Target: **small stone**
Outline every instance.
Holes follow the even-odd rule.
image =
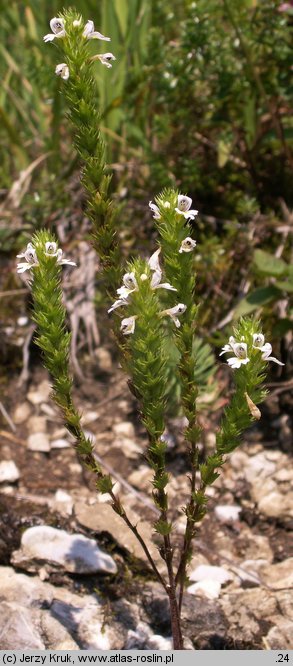
[[[144,622],[139,622],[134,630],[129,630],[127,636],[127,640],[125,648],[127,650],[172,650],[172,638],[164,638],[162,635],[152,634],[150,627]]]
[[[241,564],[241,567],[235,566],[231,566],[231,568],[236,575],[239,579],[241,581],[242,587],[247,588],[258,587],[261,583],[258,574],[252,569],[257,567],[255,567],[255,563],[251,560],[247,560]],[[264,564],[264,559],[260,561]]]
[[[268,566],[262,570],[262,578],[265,583],[275,590],[284,588],[288,589],[293,587],[293,556],[276,564],[272,564]]]
[[[17,320],[17,325],[23,327],[21,326],[26,326],[28,324],[28,320],[29,321],[27,316],[19,316]]]
[[[136,470],[132,472],[128,478],[128,482],[132,485],[140,490],[144,490],[149,491],[152,487],[151,483],[153,479],[153,473],[151,469],[147,465],[142,465]]]
[[[189,574],[189,579],[193,581],[203,581],[207,580],[216,581],[221,585],[231,580],[234,577],[227,570],[222,567],[215,566],[209,565],[201,564]]]
[[[95,355],[98,361],[99,367],[99,369],[103,372],[111,372],[112,368],[112,358],[110,352],[106,349],[102,347],[95,349]]]
[[[19,471],[16,465],[13,460],[6,460],[8,461],[4,461],[0,462],[0,483],[6,482],[10,483],[14,483],[15,482],[19,479],[20,475]]]
[[[276,469],[276,466],[274,462],[268,460],[264,452],[262,452],[248,459],[244,472],[246,478],[251,484],[257,479],[263,479],[267,477],[271,477],[274,473]]]
[[[63,515],[71,515],[72,513],[74,503],[72,497],[66,492],[61,489],[58,489],[55,494],[54,498],[51,503],[51,507],[55,510],[59,512]]]
[[[52,440],[50,445],[51,447],[51,449],[57,449],[70,448],[71,445],[70,444],[66,439],[60,438],[58,439]]]
[[[81,421],[82,425],[84,426],[94,422],[99,418],[99,416],[98,412],[94,411],[87,411],[82,414]]]
[[[31,408],[28,402],[25,402],[19,405],[18,405],[14,412],[13,419],[14,423],[17,425],[24,423],[28,418],[29,417],[31,412]]]
[[[62,530],[57,529],[46,525],[29,528],[23,533],[21,541],[21,549],[13,553],[13,563],[18,566],[33,572],[41,560],[50,563],[56,567],[62,568],[71,573],[82,574],[90,574],[100,572],[115,574],[118,570],[112,557],[101,551],[94,540],[88,538],[81,534],[70,534]]]
[[[42,416],[31,416],[28,421],[28,429],[30,433],[35,433],[46,432],[46,418]]]
[[[222,523],[227,524],[232,523],[238,520],[239,519],[239,515],[241,512],[241,507],[237,506],[229,505],[218,505],[215,509],[215,514],[218,520]]]
[[[275,478],[277,481],[284,482],[293,482],[293,469],[291,468],[282,468],[275,474]]]
[[[133,459],[137,459],[138,455],[141,455],[143,451],[142,447],[134,442],[133,440],[127,437],[122,437],[118,439],[120,440],[115,440],[113,447],[114,450],[114,444],[117,448],[119,445],[119,449],[123,450],[123,454],[127,457]]]
[[[50,444],[49,439],[47,434],[42,432],[38,432],[40,433],[36,433],[29,435],[27,442],[28,442],[28,449],[34,451],[45,452],[49,452],[50,450]]]
[[[192,595],[204,597],[208,599],[217,599],[220,595],[221,588],[221,584],[219,581],[206,579],[193,584],[187,588],[187,592]]]
[[[271,450],[273,451],[267,451],[265,452],[265,456],[269,461],[278,462],[282,457],[282,453],[279,451],[275,451]]]
[[[119,437],[134,438],[135,436],[135,432],[133,424],[131,422],[125,421],[126,422],[122,422],[114,424],[112,429],[115,435]]]
[[[42,403],[47,401],[52,390],[50,385],[48,381],[47,380],[43,380],[39,385],[37,389],[31,389],[28,393],[27,397],[30,402],[35,405],[38,405]]]
[[[47,415],[47,416],[52,417],[55,419],[56,419],[56,411],[51,405],[44,403],[42,403],[40,407],[40,411],[41,411]]]
[[[258,507],[259,511],[269,517],[273,517],[275,518],[289,516],[293,516],[293,494],[282,494],[277,491],[273,491],[266,496],[261,499],[258,503]]]

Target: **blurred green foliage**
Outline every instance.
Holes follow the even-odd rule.
[[[195,194],[203,210],[226,218],[249,211],[252,199],[263,209],[276,206],[276,199],[282,197],[289,203],[291,197],[293,124],[290,105],[291,87],[291,15],[278,11],[281,2],[274,0],[202,0],[181,2],[181,15],[167,2],[158,0],[153,17],[147,62],[138,80],[133,78],[129,86],[134,122],[140,128],[143,145],[148,158],[151,180],[158,188],[174,182],[190,193]]]
[[[28,235],[34,229],[54,225],[57,219],[70,218],[74,191],[74,204],[82,206],[82,196],[76,186],[78,169],[61,89],[63,82],[53,74],[59,58],[55,44],[44,44],[43,35],[49,31],[49,20],[61,10],[73,4],[86,20],[92,19],[102,33],[111,37],[111,47],[97,41],[92,44],[93,53],[111,48],[117,59],[111,71],[101,66],[95,68],[99,91],[103,133],[108,149],[108,158],[114,169],[113,185],[128,200],[123,215],[127,229],[124,235],[125,254],[150,244],[149,237],[155,233],[146,203],[165,186],[172,185],[192,196],[200,214],[196,222],[195,236],[198,242],[195,260],[198,274],[197,295],[205,303],[200,320],[200,334],[210,332],[238,302],[235,314],[263,309],[277,334],[287,330],[292,318],[289,301],[292,290],[292,272],[275,275],[275,256],[280,240],[280,201],[292,204],[292,146],[293,124],[290,106],[292,14],[279,11],[281,0],[103,0],[22,0],[0,0],[0,168],[2,208],[0,226],[0,245],[3,253],[24,242],[19,230]],[[279,325],[275,307],[280,298],[288,301],[283,323]],[[290,247],[288,236],[283,245],[281,261],[290,265]],[[259,266],[259,249],[271,255],[264,272]]]

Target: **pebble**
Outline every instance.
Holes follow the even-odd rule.
[[[51,502],[51,508],[57,511],[63,515],[72,515],[73,506],[74,502],[70,494],[61,489],[58,489],[55,494],[53,499]]]
[[[276,466],[274,462],[268,460],[264,452],[262,452],[248,459],[244,472],[246,479],[251,483],[260,478],[263,479],[267,477],[271,477],[276,470]]]
[[[100,348],[95,349],[95,356],[98,360],[99,368],[102,372],[111,372],[112,370],[112,358],[110,352],[106,349],[102,347],[98,347]]]
[[[118,439],[113,443],[113,448],[119,446],[119,449],[123,451],[123,454],[127,457],[132,459],[136,459],[143,451],[143,448],[137,444],[131,439],[127,437],[122,437]]]
[[[262,498],[258,503],[258,507],[259,511],[269,517],[273,518],[277,518],[289,516],[293,516],[293,493],[283,494],[277,491],[273,491]]]
[[[262,570],[262,577],[264,581],[268,585],[277,589],[292,589],[293,585],[293,556],[276,564],[269,564],[266,568]]]
[[[42,403],[47,401],[51,392],[51,386],[47,380],[43,380],[39,385],[37,389],[35,387],[29,391],[27,396],[29,401],[34,405],[38,405]]]
[[[218,520],[224,524],[228,524],[237,521],[239,518],[239,513],[240,515],[242,509],[238,506],[228,505],[218,505],[215,509],[215,514]]]
[[[102,572],[114,574],[117,572],[117,567],[112,557],[105,553],[99,548],[94,540],[88,538],[81,534],[70,534],[63,530],[56,529],[50,526],[45,525],[32,527],[26,530],[23,534],[21,540],[21,546],[20,550],[14,552],[12,558],[15,565],[33,572],[39,565],[40,560],[56,565],[71,573],[82,574],[90,574],[98,572]],[[36,560],[35,567],[33,561]]]
[[[125,648],[127,650],[172,650],[172,638],[164,638],[163,636],[156,634],[152,634],[151,630],[147,624],[143,622],[139,622],[135,630],[128,630],[127,640]]]
[[[132,422],[125,421],[123,422],[117,423],[113,425],[112,429],[115,435],[119,437],[127,438],[131,438],[130,439],[135,437],[135,431]]]
[[[195,583],[187,588],[187,592],[192,595],[204,597],[208,599],[217,599],[220,595],[221,588],[221,584],[219,581],[206,579]]]
[[[135,470],[129,475],[128,480],[129,483],[140,490],[148,491],[152,488],[151,483],[153,477],[153,473],[151,469],[147,465],[142,465],[136,470]]]
[[[201,564],[189,574],[189,579],[193,581],[206,581],[204,580],[220,582],[220,586],[221,585],[231,580],[234,577],[227,570],[222,567],[215,566],[209,565]]]
[[[28,320],[29,321],[27,316],[20,316],[19,318],[18,316],[17,322],[18,326],[26,326],[28,324]]]
[[[13,483],[17,481],[20,477],[20,473],[14,461],[12,460],[6,460],[8,461],[4,461],[0,462],[0,483],[6,482]]]
[[[61,438],[53,440],[50,442],[51,449],[57,449],[70,448],[71,444],[65,439]]]
[[[29,435],[27,442],[29,450],[43,452],[49,452],[50,450],[50,444],[49,439],[47,434],[43,432],[40,432]]]
[[[89,411],[87,411],[83,412],[81,419],[81,422],[83,426],[95,422],[99,417],[99,416],[98,412],[91,410]]]
[[[23,423],[27,420],[30,415],[31,411],[31,408],[28,402],[24,402],[16,407],[15,412],[14,410],[13,420],[16,425],[19,425]]]
[[[46,426],[47,422],[45,417],[41,416],[34,416],[36,415],[29,417],[28,424],[28,429],[30,433],[35,433],[46,432]]]

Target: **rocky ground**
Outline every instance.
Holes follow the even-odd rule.
[[[0,423],[0,564],[0,582],[2,609],[0,616],[0,648],[8,649],[170,649],[171,645],[167,602],[164,594],[153,577],[141,548],[109,505],[106,497],[98,497],[92,476],[81,468],[56,409],[50,401],[48,375],[37,365],[27,386],[17,386],[17,377],[13,378],[5,396],[6,413]],[[183,611],[183,627],[186,649],[292,649],[293,621],[292,521],[293,515],[292,489],[293,471],[290,462],[291,431],[288,413],[280,407],[280,395],[271,401],[262,407],[263,420],[248,432],[241,447],[232,454],[215,486],[210,491],[209,511],[199,529],[189,573],[189,580]],[[116,478],[116,489],[147,542],[160,570],[164,570],[151,525],[155,517],[151,499],[151,473],[143,458],[146,441],[145,434],[137,419],[136,407],[125,382],[106,348],[98,351],[99,379],[82,381],[76,392],[76,401],[83,413],[83,427],[94,438],[97,453],[104,465]],[[187,496],[187,457],[179,435],[180,419],[173,419],[170,426],[168,460],[170,475],[169,491],[175,523],[175,538],[179,544],[185,520],[180,510]],[[214,436],[210,424],[206,421],[202,445],[206,449],[213,446]]]

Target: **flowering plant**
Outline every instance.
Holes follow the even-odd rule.
[[[165,565],[165,574],[159,571],[136,525],[132,523],[114,490],[114,483],[96,459],[93,444],[82,430],[80,418],[72,399],[72,379],[69,367],[70,336],[66,324],[66,314],[62,299],[61,266],[67,264],[74,266],[74,262],[63,258],[63,254],[52,234],[46,231],[37,232],[24,252],[17,257],[26,261],[18,263],[18,272],[30,271],[35,320],[37,325],[37,343],[43,352],[44,362],[52,376],[53,398],[61,410],[66,427],[73,436],[80,461],[95,473],[97,490],[110,495],[112,507],[138,539],[156,576],[168,596],[174,649],[183,649],[180,617],[187,566],[191,556],[197,523],[201,521],[207,510],[207,488],[216,480],[228,454],[238,446],[241,433],[260,414],[257,406],[265,397],[263,386],[267,361],[281,362],[271,356],[271,345],[266,343],[258,323],[250,319],[243,319],[220,353],[234,353],[227,362],[235,372],[235,392],[224,414],[217,434],[215,451],[200,463],[198,441],[200,431],[196,410],[197,386],[195,380],[196,359],[192,351],[199,308],[195,296],[196,289],[194,263],[196,241],[192,224],[199,212],[193,208],[190,196],[167,189],[150,204],[158,234],[158,247],[149,259],[134,258],[124,268],[120,256],[116,225],[117,213],[108,192],[110,178],[104,159],[104,149],[99,130],[99,116],[95,104],[95,83],[90,71],[96,58],[103,63],[101,54],[91,59],[87,42],[92,39],[110,40],[94,30],[93,21],[86,22],[72,10],[49,22],[52,32],[44,38],[45,42],[55,41],[62,54],[63,62],[56,67],[56,73],[63,79],[69,117],[75,128],[75,145],[83,164],[82,180],[88,195],[88,213],[93,225],[92,239],[101,261],[108,290],[115,288],[118,297],[107,310],[114,323],[120,317],[120,330],[117,334],[124,368],[130,376],[129,385],[140,406],[140,414],[148,435],[146,457],[153,472],[153,499],[159,516],[153,525],[161,541],[160,553]],[[181,388],[181,403],[186,422],[184,436],[190,462],[189,495],[183,510],[186,518],[183,541],[175,559],[173,539],[174,518],[169,509],[168,485],[169,479],[166,456],[166,375],[169,339],[178,349],[178,372]],[[116,58],[108,53],[103,56],[107,62]]]

